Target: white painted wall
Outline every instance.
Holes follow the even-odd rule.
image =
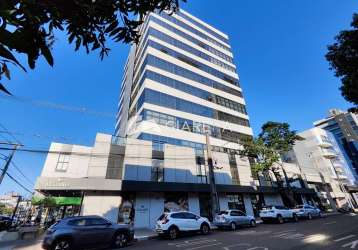
[[[254,216],[254,212],[253,209],[250,195],[243,195],[243,197],[246,213],[248,215]]]
[[[48,153],[41,173],[41,177],[48,177],[81,178],[86,177],[87,175],[88,164],[90,159],[91,148],[83,146],[57,143],[51,143],[49,151],[54,153]],[[58,152],[63,152],[70,153],[69,161],[69,165],[66,171],[60,171],[56,170],[56,168],[60,153]]]
[[[198,215],[200,215],[200,209],[199,198],[197,193],[189,193],[188,196],[189,211],[194,213]]]
[[[117,222],[118,219],[119,207],[122,200],[121,196],[117,195],[106,195],[105,193],[97,192],[96,193],[92,192],[91,193],[87,193],[84,197],[82,205],[81,214],[82,215],[97,215],[102,216],[108,219],[113,222]]]

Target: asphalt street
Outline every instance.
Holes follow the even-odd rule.
[[[166,239],[155,239],[147,241],[136,242],[127,248],[129,250],[159,250],[163,249],[180,250],[263,250],[289,250],[310,250],[323,249],[327,250],[348,249],[358,249],[358,214],[347,214],[345,215],[336,215],[325,218],[319,219],[301,221],[297,223],[289,222],[281,225],[277,224],[263,224],[259,225],[255,228],[243,228],[236,231],[216,231],[206,236],[197,235],[185,236],[173,241]]]

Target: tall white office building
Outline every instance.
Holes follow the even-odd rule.
[[[214,150],[225,151],[229,149],[239,150],[238,140],[252,136],[249,120],[235,64],[233,62],[233,56],[227,35],[182,10],[172,15],[162,14],[151,14],[146,18],[145,23],[140,30],[141,38],[138,46],[133,45],[125,69],[125,73],[121,93],[116,128],[116,135],[123,137],[135,137],[139,139],[148,140],[154,143],[153,147],[160,150],[164,144],[170,144],[194,147],[200,155],[205,143],[205,133],[209,132]],[[159,126],[153,126],[153,120]]]
[[[126,63],[119,101],[115,136],[97,134],[94,146],[52,144],[50,149],[60,153],[48,155],[44,168],[36,186],[38,192],[56,196],[74,196],[79,204],[65,204],[75,206],[79,214],[98,214],[117,222],[133,223],[136,228],[154,228],[157,218],[165,211],[189,210],[206,217],[212,217],[211,210],[206,149],[206,134],[210,134],[211,149],[215,167],[215,181],[221,210],[230,209],[238,209],[252,215],[257,215],[259,208],[265,205],[284,205],[276,185],[276,181],[268,176],[263,179],[252,174],[249,159],[241,156],[239,150],[243,148],[238,141],[252,137],[253,133],[249,123],[249,119],[227,35],[182,10],[171,15],[165,13],[149,14],[140,30],[141,37],[139,44],[132,46]],[[296,196],[301,203],[314,196],[314,191],[298,185],[294,190]],[[292,180],[299,175],[294,174]]]

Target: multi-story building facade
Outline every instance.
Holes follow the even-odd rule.
[[[358,183],[358,115],[353,113],[345,112],[340,110],[334,109],[329,111],[329,115],[327,118],[314,122],[315,126],[326,130],[331,132],[334,136],[337,141],[340,148],[347,162],[349,167],[353,173],[356,182]]]
[[[210,137],[212,156],[215,167],[215,179],[221,209],[236,208],[251,214],[257,213],[257,209],[264,204],[269,205],[282,205],[282,199],[272,182],[258,181],[252,175],[249,159],[240,155],[242,147],[238,141],[250,138],[253,135],[231,49],[228,36],[186,12],[180,11],[171,15],[164,13],[148,15],[140,30],[141,36],[139,44],[132,46],[125,68],[118,108],[115,136],[98,134],[93,148],[76,145],[52,144],[42,173],[36,184],[36,190],[49,195],[73,196],[82,197],[80,214],[101,214],[114,221],[127,222],[134,222],[135,227],[154,227],[155,221],[163,211],[174,210],[189,210],[203,216],[211,217],[210,189],[208,177],[206,135]],[[312,194],[312,190],[297,185],[295,192],[299,195]]]
[[[302,174],[310,187],[315,189],[321,199],[323,204],[329,204],[332,206],[340,207],[346,204],[356,203],[358,200],[355,195],[350,195],[346,189],[346,186],[354,185],[354,177],[335,139],[333,134],[325,130],[318,128],[313,128],[297,134],[304,139],[295,143],[294,148],[294,152],[298,163],[301,169]],[[335,204],[330,204],[333,200]]]

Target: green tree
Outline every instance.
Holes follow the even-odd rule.
[[[171,12],[177,11],[179,7],[179,0],[49,0],[0,0],[0,80],[5,77],[10,79],[9,65],[15,65],[26,71],[25,67],[21,64],[18,58],[20,54],[26,55],[28,66],[32,69],[36,67],[36,62],[40,56],[44,57],[49,65],[53,66],[54,60],[51,51],[55,41],[55,30],[66,32],[69,44],[74,44],[76,51],[82,47],[84,47],[87,53],[95,50],[99,50],[100,58],[106,56],[110,50],[107,45],[107,39],[125,43],[138,42],[139,36],[138,31],[146,14],[150,12],[165,10]],[[0,91],[3,91],[9,94],[4,85],[0,82]]]
[[[291,206],[295,204],[292,191],[290,185],[290,181],[285,170],[281,159],[287,152],[291,151],[296,141],[304,139],[302,137],[298,136],[294,130],[290,130],[290,127],[288,123],[282,123],[269,121],[262,126],[259,136],[248,142],[244,143],[244,147],[243,154],[250,157],[254,157],[256,159],[252,166],[252,171],[256,174],[264,174],[271,172],[275,175],[277,182],[279,188],[282,196],[286,197]],[[283,182],[281,176],[281,170],[283,173],[288,190],[284,189]]]
[[[5,206],[5,204],[0,204],[0,215],[12,215],[13,211],[13,209]]]
[[[335,76],[340,78],[342,82],[342,86],[340,88],[342,96],[349,102],[356,106],[350,109],[353,111],[358,112],[358,15],[356,12],[353,16],[353,20],[351,24],[352,29],[348,30],[344,30],[339,33],[335,38],[335,43],[328,46],[328,53],[326,54],[326,58],[330,65],[330,69],[335,71]]]

